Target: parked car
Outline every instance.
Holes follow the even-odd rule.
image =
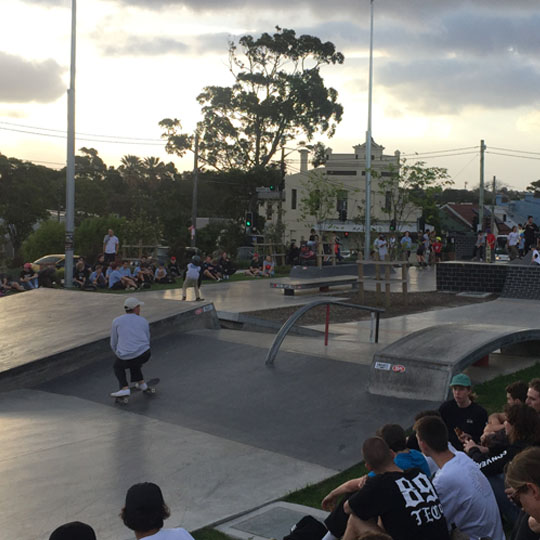
[[[49,267],[53,267],[57,269],[64,268],[65,262],[65,254],[50,254],[42,257],[38,259],[32,263],[33,269],[34,271],[38,272],[43,269]],[[74,255],[75,262],[79,257],[78,255]]]
[[[495,249],[495,260],[503,262],[509,261],[509,255],[507,247],[508,235],[497,235]]]

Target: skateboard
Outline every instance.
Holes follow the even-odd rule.
[[[148,386],[147,390],[142,391],[134,385],[129,387],[132,392],[138,392],[140,391],[148,396],[152,396],[156,394],[156,387],[158,383],[159,385],[160,379],[158,378],[153,378],[145,382]],[[133,394],[129,395],[131,396],[115,397],[114,399],[116,404],[128,404],[130,398]]]

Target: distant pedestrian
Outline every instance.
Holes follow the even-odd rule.
[[[411,254],[412,246],[412,239],[411,239],[409,231],[405,231],[404,235],[401,240],[400,242],[404,260],[408,262]]]
[[[524,238],[525,244],[524,249],[525,255],[530,250],[534,248],[537,243],[537,238],[539,230],[538,226],[533,222],[533,216],[528,216],[528,220],[524,228]]]
[[[519,257],[519,248],[518,248],[520,240],[520,235],[517,226],[513,226],[512,231],[508,234],[507,247],[509,255],[510,260],[513,260]]]
[[[119,251],[119,239],[114,235],[114,231],[110,228],[107,235],[105,235],[103,242],[103,250],[106,264],[114,262]]]
[[[375,250],[378,255],[379,260],[384,261],[388,253],[388,245],[386,240],[384,234],[380,234],[378,238],[375,241],[373,245]]]
[[[478,232],[477,237],[474,248],[473,257],[474,260],[478,260],[483,261],[484,257],[484,253],[485,239],[484,233],[482,231]]]

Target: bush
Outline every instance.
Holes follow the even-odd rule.
[[[23,243],[22,247],[22,251],[25,261],[33,261],[45,255],[64,252],[64,245],[65,225],[60,222],[52,220],[48,220],[42,222],[37,230],[30,234]]]
[[[116,236],[122,239],[126,222],[125,218],[109,215],[111,216],[88,218],[82,221],[75,231],[75,252],[79,255],[84,257],[90,262],[94,262],[103,249],[103,239],[109,229],[113,229]]]

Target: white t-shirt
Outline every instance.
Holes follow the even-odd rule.
[[[482,537],[488,536],[493,540],[505,540],[503,529],[496,500],[489,482],[476,463],[463,452],[457,452],[454,458],[447,462],[434,476],[433,483],[439,496],[448,525],[455,523],[461,531],[470,536],[470,540],[477,540]]]
[[[377,248],[380,257],[386,256],[387,252],[387,244],[386,240],[378,238],[374,241],[374,246],[376,250]]]
[[[536,249],[534,249],[532,255],[532,262],[538,264],[540,264],[540,252]]]
[[[515,246],[519,243],[520,237],[520,236],[519,232],[510,232],[508,235],[508,245],[511,246]]]
[[[177,528],[173,529],[162,529],[155,534],[144,538],[151,540],[194,540],[192,536],[183,528]]]
[[[103,242],[105,247],[104,251],[106,252],[104,253],[111,254],[116,253],[117,246],[119,243],[119,239],[114,235],[112,236],[106,235]]]

